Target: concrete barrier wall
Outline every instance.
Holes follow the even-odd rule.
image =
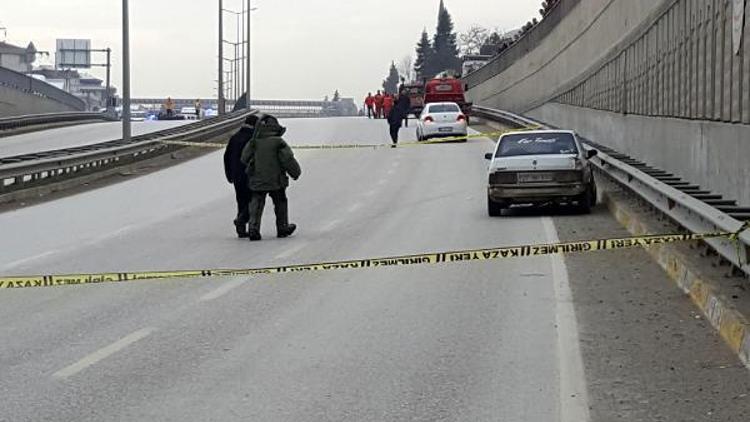
[[[523,112],[557,95],[563,86],[573,81],[600,60],[604,58],[613,46],[617,45],[664,3],[672,0],[581,0],[535,48],[531,50],[501,73],[477,86],[473,86],[471,74],[466,80],[469,85],[468,98],[477,104],[504,109],[516,112]]]
[[[731,23],[731,2],[727,0],[581,0],[573,7],[568,9],[533,47],[523,46],[524,54],[505,54],[496,59],[509,61],[495,66],[499,74],[475,73],[465,78],[470,88],[467,95],[475,104],[527,114],[554,125],[573,129],[592,139],[684,177],[709,189],[750,205],[750,125],[739,124],[750,111],[750,29],[746,28],[742,51],[738,57],[728,53],[732,42],[726,25]],[[750,11],[748,2],[746,16]]]
[[[573,128],[583,136],[625,152],[646,162],[683,177],[688,180],[732,199],[736,199],[742,204],[750,204],[750,125],[668,118],[662,118],[623,114],[553,103],[548,103],[527,113],[531,117],[561,127]]]
[[[13,88],[0,86],[0,117],[6,117],[24,115],[57,112],[78,111],[71,107],[47,98],[26,93]]]

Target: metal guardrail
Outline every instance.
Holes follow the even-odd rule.
[[[233,130],[239,128],[247,115],[255,112],[242,111],[211,119],[204,120],[196,123],[133,138],[128,142],[117,140],[89,145],[0,158],[0,195],[6,194],[78,177],[133,163],[182,148],[183,147],[167,144],[162,141],[181,141],[188,140],[194,142],[206,141]]]
[[[97,120],[105,121],[114,119],[104,113],[86,112],[63,112],[61,113],[52,113],[29,115],[0,118],[0,131],[14,130],[34,126],[51,124]]]
[[[6,68],[0,67],[0,85],[21,91],[31,95],[34,95],[50,99],[67,106],[75,110],[81,111],[85,110],[86,106],[85,102],[77,97],[52,85]]]
[[[696,233],[719,232],[734,233],[741,229],[746,221],[750,221],[750,208],[738,207],[733,201],[722,199],[720,195],[714,195],[686,182],[682,182],[679,178],[582,137],[586,148],[598,149],[598,155],[591,162],[601,174],[605,175],[631,191],[689,231]],[[724,238],[704,240],[708,245],[736,268],[741,270],[746,274],[750,274],[750,231],[744,231],[736,241]],[[504,111],[478,106],[474,106],[476,116],[521,127],[535,126],[548,129],[553,127],[538,121]]]

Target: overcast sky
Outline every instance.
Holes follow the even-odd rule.
[[[252,0],[258,10],[253,13],[253,97],[271,99],[318,99],[339,89],[343,95],[360,97],[370,90],[376,90],[387,73],[391,60],[398,61],[412,53],[423,28],[434,33],[439,0]],[[212,97],[216,95],[217,63],[218,0],[130,0],[131,13],[132,77],[133,95],[141,97]],[[114,57],[113,82],[119,87],[121,79],[121,0],[2,0],[0,7],[0,27],[7,27],[7,41],[23,45],[33,40],[38,49],[53,52],[56,38],[90,38],[94,48],[112,47]],[[452,14],[457,30],[464,30],[473,24],[509,30],[522,25],[537,13],[541,0],[446,0],[446,6]],[[235,40],[236,17],[226,14],[227,38]],[[225,7],[239,10],[241,0],[225,0]],[[94,69],[93,73],[103,77],[104,71]]]

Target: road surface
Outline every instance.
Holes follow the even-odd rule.
[[[0,292],[0,421],[112,421],[135,420],[184,421],[437,421],[748,420],[748,374],[708,326],[694,320],[693,308],[642,251],[628,251],[625,255],[593,254],[567,258],[545,257],[465,264],[205,280],[177,280]],[[623,234],[602,208],[586,218],[556,210],[545,212],[519,211],[501,219],[486,216],[484,154],[492,146],[488,140],[467,143],[373,150],[302,151],[298,155],[305,173],[289,190],[291,217],[301,228],[292,239],[276,240],[270,203],[263,225],[264,242],[253,243],[233,237],[234,195],[223,177],[220,151],[138,179],[0,215],[0,274],[60,272],[249,267],[520,244]],[[385,123],[360,119],[287,120],[289,143],[388,142]],[[656,312],[667,300],[669,312]]]
[[[121,122],[104,122],[70,126],[42,131],[0,138],[0,157],[5,157],[56,149],[86,145],[118,139],[122,138],[122,127]],[[171,128],[190,123],[190,121],[147,121],[143,122],[132,122],[132,131],[134,136],[158,131]]]

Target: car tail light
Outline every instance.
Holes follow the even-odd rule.
[[[466,116],[462,114],[459,114],[457,118],[457,121],[462,122],[460,121],[464,121],[466,120]]]
[[[434,120],[431,116],[427,116],[423,119],[425,123],[430,123],[434,122]]]
[[[505,184],[517,184],[517,174],[514,172],[495,172],[490,175],[490,184],[496,184],[500,185]]]

